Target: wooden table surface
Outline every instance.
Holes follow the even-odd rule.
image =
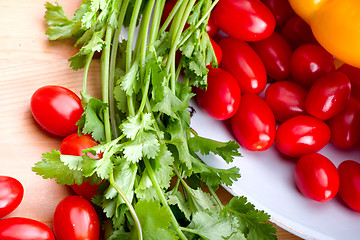
[[[32,93],[41,86],[51,84],[58,84],[69,88],[78,94],[81,89],[82,80],[82,71],[71,71],[67,59],[75,53],[71,41],[49,42],[44,34],[45,30],[44,16],[45,10],[44,4],[46,0],[0,0],[0,115],[0,175],[7,175],[17,178],[24,186],[25,192],[23,200],[19,207],[9,216],[16,216],[27,217],[39,220],[50,226],[52,225],[52,216],[58,202],[64,197],[72,193],[64,186],[58,185],[52,180],[45,180],[33,173],[31,169],[41,158],[41,154],[54,148],[58,149],[61,139],[46,133],[38,127],[31,115],[29,104]],[[89,75],[89,86],[88,93],[98,97],[100,87],[99,74],[100,70],[99,62],[95,61],[92,65]],[[80,5],[80,0],[58,0],[69,15]],[[296,239],[301,239],[278,227],[279,240]],[[219,194],[225,203],[230,199],[230,194],[222,189]]]

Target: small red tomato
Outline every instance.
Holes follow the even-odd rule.
[[[209,70],[207,81],[208,85],[206,90],[198,89],[196,97],[199,106],[213,118],[219,120],[224,120],[229,118],[233,116],[236,112],[238,108],[240,103],[241,95],[240,89],[237,82],[231,74],[224,70],[219,68],[213,68]]]
[[[229,37],[227,37],[222,39],[219,43],[222,50],[223,55],[221,62],[220,67],[232,74],[237,81],[242,92],[243,93],[252,93],[259,94],[265,89],[267,81],[267,76],[265,68],[263,63],[261,59],[251,47],[245,42]]]
[[[284,122],[284,121],[296,116],[306,114],[305,107],[305,101],[307,93],[306,89],[295,83],[290,81],[279,81],[274,83],[273,83],[268,86],[265,92],[265,100],[273,112],[276,120],[280,122]]]
[[[330,142],[337,146],[341,148],[347,148],[355,146],[356,144],[360,142],[360,103],[356,98],[351,97],[348,102],[344,110],[338,114],[327,121],[331,131],[331,137]]]
[[[68,155],[80,156],[84,154],[82,151],[97,145],[99,144],[89,135],[83,135],[79,136],[78,133],[75,133],[70,135],[63,139],[60,146],[60,150],[61,154]],[[98,186],[101,184],[92,184],[91,185],[89,181],[85,181],[80,185],[75,184],[70,186],[76,194],[81,196],[85,198],[89,201],[96,195],[98,194]],[[100,153],[95,156],[88,152],[88,156],[91,158],[95,158],[99,159],[103,157]]]
[[[295,14],[288,0],[262,0],[262,1],[270,10],[273,14],[275,18],[276,22],[276,25],[279,26],[283,25],[289,18]]]
[[[8,176],[0,176],[0,218],[2,218],[6,216],[16,209],[20,204],[23,198],[24,193],[24,189],[22,184],[16,179],[12,177]]]
[[[307,197],[316,201],[323,202],[329,201],[335,197],[338,192],[340,183],[339,176],[336,166],[326,157],[321,154],[317,153],[311,153],[302,156],[298,161],[296,165],[295,172],[295,182],[297,187],[302,194]]]
[[[360,213],[360,163],[352,160],[345,160],[339,164],[338,169],[340,180],[339,195],[342,200],[352,209]]]
[[[214,22],[212,18],[212,15],[210,15],[206,29],[207,32],[210,37],[213,37],[218,33],[219,29]]]
[[[305,108],[308,113],[322,120],[327,120],[339,113],[345,108],[350,97],[351,89],[351,85],[349,80],[346,75],[340,72],[332,72],[316,80],[311,87],[307,95],[305,102]]]
[[[317,44],[317,41],[313,34],[311,29],[309,25],[301,18],[299,16],[295,15],[289,19],[288,20],[283,26],[280,32],[281,35],[285,37],[292,47],[295,49],[302,45],[307,44]]]
[[[57,240],[98,240],[100,232],[100,226],[98,217],[96,212],[94,208],[89,201],[79,196],[73,195],[74,196],[69,196],[60,201],[56,208],[54,213],[53,224],[53,229]]]
[[[212,17],[214,22],[219,28],[230,36],[245,41],[257,41],[269,37],[274,31],[276,22],[272,12],[261,2],[257,0],[220,0],[212,12]]]
[[[234,134],[239,144],[249,150],[254,151],[262,151],[268,149],[273,144],[275,135],[276,125],[274,116],[271,110],[264,100],[257,95],[253,94],[243,94],[242,97],[239,108],[237,112],[231,119],[231,127]]]
[[[222,50],[218,44],[211,38],[210,37],[210,41],[212,45],[217,61],[218,65],[221,63],[222,57]],[[213,64],[210,64],[210,68],[212,65]]]
[[[275,139],[275,145],[278,150],[282,153],[288,156],[293,157],[299,157],[305,154],[316,152],[325,146],[329,142],[330,138],[330,130],[327,124],[326,124],[321,120],[311,116],[304,115],[300,115],[287,120],[281,124],[279,126],[276,132]]]
[[[335,70],[334,59],[325,49],[318,45],[312,44],[306,44],[297,48],[293,53],[291,57],[290,64],[290,70],[294,81],[304,87],[309,89],[314,82],[320,77]]]
[[[54,86],[44,86],[40,88],[35,91],[31,98],[31,111],[33,116],[38,124],[47,131],[53,134],[60,136],[66,136],[77,131],[77,127],[76,123],[80,118],[83,112],[83,110],[80,99],[75,93],[68,89],[60,86]]]
[[[357,68],[347,64],[344,64],[338,68],[337,71],[344,73],[349,79],[351,83],[351,96],[355,97],[356,99],[360,101],[360,68]]]
[[[287,40],[278,33],[274,32],[271,36],[263,40],[258,41],[249,43],[251,46],[259,56],[263,62],[268,76],[275,80],[283,80],[289,77],[290,69],[290,60],[292,53],[292,49]]]
[[[12,218],[0,219],[0,239],[3,240],[55,240],[54,234],[50,228],[45,224],[33,219],[18,217],[10,217]]]

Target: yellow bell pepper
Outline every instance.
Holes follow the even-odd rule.
[[[309,24],[315,37],[322,46],[335,57],[346,63],[360,68],[360,0],[289,0],[290,3],[295,12]]]

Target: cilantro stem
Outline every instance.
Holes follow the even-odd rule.
[[[118,129],[117,124],[115,118],[115,110],[114,89],[115,74],[116,64],[116,60],[119,42],[119,39],[121,30],[124,20],[127,8],[128,8],[129,0],[125,0],[121,3],[118,4],[121,5],[120,11],[117,22],[117,27],[114,34],[112,44],[110,59],[110,63],[109,84],[109,102],[110,120],[111,128],[114,138],[117,138],[118,134]]]
[[[220,209],[224,209],[222,208],[224,207],[221,201],[214,190],[214,189],[207,185],[207,187],[214,198]]]
[[[90,65],[91,62],[94,54],[94,52],[91,52],[88,57],[87,56],[86,63],[84,68],[83,81],[82,91],[85,95],[86,94],[87,88],[87,80],[88,72]]]
[[[158,35],[161,18],[165,3],[165,0],[157,0],[156,3],[153,16],[152,21],[150,32],[149,41],[149,48],[151,51],[155,51],[155,42]]]
[[[109,103],[109,69],[110,51],[111,47],[109,43],[113,36],[114,29],[112,27],[108,26],[107,25],[105,40],[106,44],[107,43],[103,51],[101,58],[101,81],[102,95],[102,99],[104,103]],[[111,141],[112,138],[111,133],[110,121],[109,108],[105,108],[104,111],[104,118],[105,134],[105,138],[107,142]]]
[[[180,238],[180,239],[185,240],[187,240],[186,236],[184,234],[181,230],[181,228],[177,220],[173,214],[165,198],[164,194],[161,189],[155,176],[155,174],[148,159],[146,158],[143,159],[146,167],[146,169],[152,182],[160,200],[163,205],[167,210],[170,214],[172,219],[172,223],[175,230]]]
[[[179,9],[184,0],[178,0],[174,6],[172,10],[163,24],[159,31],[159,34],[163,33],[168,27],[173,19],[176,13]],[[161,35],[156,36],[159,38],[160,36]]]
[[[113,173],[111,173],[109,179],[110,183],[115,189],[125,202],[126,204],[129,208],[129,210],[134,220],[138,235],[138,239],[141,240],[143,239],[141,225],[134,208],[133,207],[131,203],[121,189],[114,180]]]

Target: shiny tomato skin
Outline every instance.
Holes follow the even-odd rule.
[[[329,159],[323,155],[318,153],[311,153],[302,156],[296,163],[295,174],[295,182],[297,187],[302,194],[307,197],[313,200],[321,202],[326,202],[334,198],[338,192],[340,183],[339,176],[336,166]]]
[[[57,240],[98,240],[100,232],[100,226],[98,217],[96,212],[94,208],[89,201],[79,196],[74,195],[66,197],[60,201],[56,208],[54,213],[53,224],[53,229]]]
[[[87,134],[79,136],[79,133],[74,133],[64,138],[60,145],[60,150],[61,154],[68,155],[80,156],[84,154],[82,151],[97,145],[99,144],[91,136]],[[88,181],[84,181],[81,185],[74,184],[70,186],[74,191],[78,195],[83,197],[89,201],[96,195],[98,194],[98,186],[101,184],[92,184]],[[100,153],[95,156],[88,152],[88,156],[91,158],[99,159],[103,156]]]
[[[339,164],[338,169],[340,180],[339,195],[341,199],[345,202],[345,204],[355,211],[360,213],[360,163],[352,160],[345,160]]]
[[[287,120],[279,125],[276,132],[275,139],[275,145],[278,150],[282,153],[288,156],[293,157],[300,157],[305,154],[319,151],[321,149],[329,142],[331,133],[328,125],[321,120],[311,116],[305,115],[300,115]]]
[[[199,106],[213,118],[219,120],[224,120],[228,119],[233,116],[236,112],[239,106],[241,97],[241,92],[236,80],[231,74],[224,70],[219,68],[213,68],[209,70],[208,75],[207,81],[208,85],[206,90],[198,89],[196,97]]]
[[[356,99],[360,101],[360,68],[355,67],[347,64],[343,64],[336,70],[343,73],[349,78],[349,79],[351,83],[351,96],[355,97]]]
[[[222,58],[221,62],[220,67],[227,71],[234,76],[238,83],[242,93],[250,93],[259,94],[265,89],[267,81],[267,76],[266,72],[265,67],[261,59],[251,47],[248,43],[229,37],[227,37],[220,40],[219,45],[222,50]]]
[[[217,32],[218,34],[219,29],[214,22],[212,18],[212,15],[210,15],[206,29],[207,32],[210,37],[212,37],[216,36]]]
[[[251,46],[259,56],[263,62],[267,73],[272,79],[277,80],[283,80],[289,77],[290,71],[290,61],[292,53],[292,49],[287,40],[278,33],[274,32],[271,36],[263,40],[258,41],[249,43]]]
[[[270,10],[273,14],[275,18],[277,27],[278,26],[282,26],[291,16],[295,15],[295,14],[288,0],[262,0],[262,1]]]
[[[263,3],[257,0],[220,0],[212,12],[212,17],[215,24],[224,32],[230,36],[245,41],[257,41],[269,37],[274,31],[276,22],[273,14]]]
[[[42,128],[51,133],[60,136],[66,136],[77,131],[77,127],[76,123],[80,118],[83,112],[83,110],[80,99],[75,93],[68,89],[60,86],[51,85],[41,87],[34,92],[31,98],[31,110],[32,114],[36,121]]]
[[[335,70],[335,66],[333,57],[325,49],[318,45],[312,44],[306,44],[297,48],[293,53],[290,60],[290,70],[292,75],[292,79],[297,83],[306,88],[309,89],[316,80],[322,76]]]
[[[222,57],[222,50],[221,48],[216,41],[215,41],[211,38],[210,37],[210,41],[212,45],[217,61],[218,65],[221,63]],[[212,65],[213,64],[210,64],[210,68]]]
[[[343,111],[338,114],[327,121],[331,131],[331,137],[330,142],[336,146],[342,148],[348,148],[354,146],[360,142],[360,101],[350,96],[348,103]]]
[[[24,188],[22,184],[16,179],[12,177],[8,176],[0,176],[0,218],[2,218],[6,216],[15,210],[20,204],[23,198],[24,192]]]
[[[305,101],[307,93],[306,89],[295,83],[290,81],[278,81],[273,83],[268,86],[265,92],[265,100],[273,112],[276,120],[279,122],[283,122],[293,117],[306,114],[305,107]]]
[[[294,50],[300,46],[306,44],[318,44],[316,39],[314,36],[310,27],[303,19],[296,15],[288,19],[279,32],[280,32],[281,35],[285,37]]]
[[[351,91],[351,85],[349,80],[346,75],[340,72],[332,72],[316,80],[311,87],[307,95],[305,102],[305,108],[308,113],[322,120],[327,120],[339,113],[345,108],[350,97]]]
[[[56,240],[52,231],[48,226],[43,223],[33,219],[20,217],[10,217],[12,218],[0,219],[0,239],[3,240]]]
[[[253,94],[243,94],[242,97],[239,108],[237,112],[231,119],[231,128],[233,132],[235,137],[241,146],[251,151],[263,151],[271,147],[274,141],[276,126],[274,115],[269,107],[263,99],[257,95]]]

